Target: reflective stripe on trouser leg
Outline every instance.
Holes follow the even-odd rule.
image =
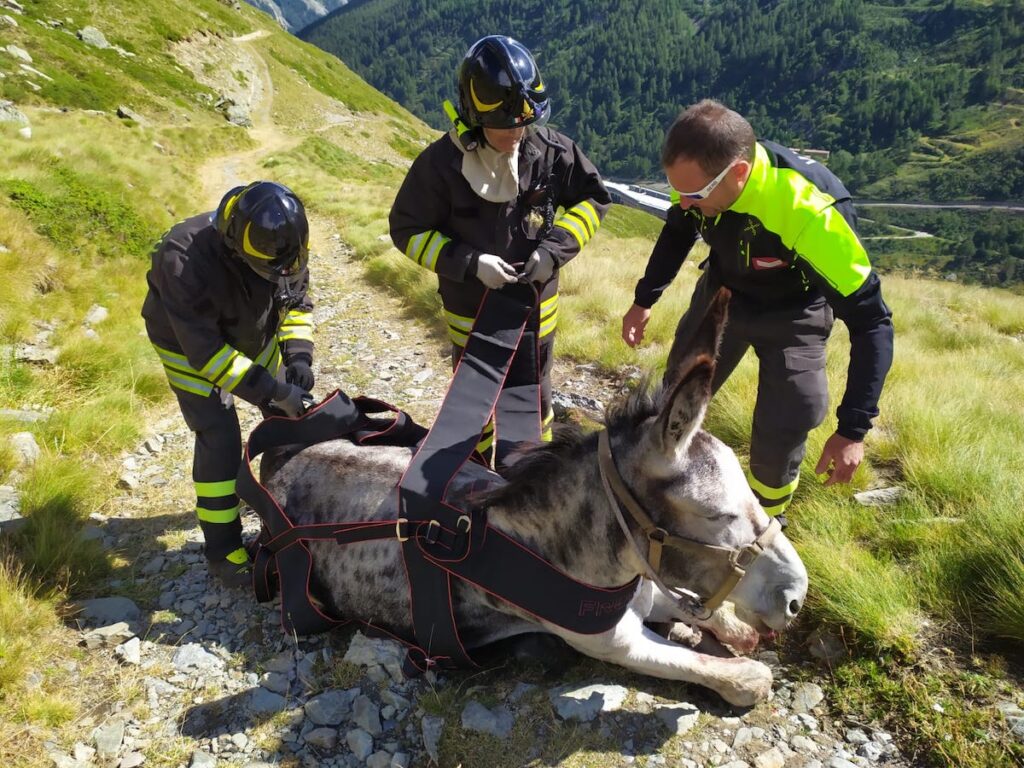
[[[241,435],[236,411],[232,405],[227,405],[216,394],[199,402],[180,396],[179,401],[187,421],[195,433],[195,447],[192,473],[196,494],[196,514],[206,542],[206,555],[208,559],[237,558],[241,546],[241,522],[239,518],[239,501],[235,491],[235,482],[241,458]]]
[[[778,515],[784,511],[790,502],[799,482],[799,475],[789,483],[780,487],[773,487],[760,482],[748,469],[747,476],[747,481],[765,512],[772,516]]]

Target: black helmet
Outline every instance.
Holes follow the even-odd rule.
[[[471,128],[482,127],[506,129],[546,122],[550,108],[545,88],[533,57],[523,45],[511,37],[493,35],[482,38],[472,45],[466,54],[460,67],[458,80],[461,112]]]
[[[217,208],[215,222],[228,248],[260,276],[271,282],[300,273],[305,269],[308,259],[309,226],[303,205],[290,189],[274,182],[258,181],[243,187],[236,187],[226,194]]]

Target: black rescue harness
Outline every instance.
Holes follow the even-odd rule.
[[[579,582],[489,524],[485,510],[472,507],[472,496],[504,482],[496,473],[472,459],[482,430],[494,412],[499,459],[521,441],[536,442],[540,435],[539,394],[537,383],[501,388],[525,336],[536,347],[536,335],[525,327],[536,310],[536,291],[528,283],[486,293],[441,410],[429,432],[398,410],[377,400],[350,399],[339,390],[299,419],[268,418],[249,437],[237,485],[238,494],[259,514],[264,525],[254,561],[254,585],[258,601],[270,601],[280,588],[283,628],[290,633],[311,634],[348,622],[327,614],[310,594],[313,563],[306,541],[329,540],[345,545],[387,538],[400,542],[408,579],[414,638],[396,638],[408,647],[406,671],[476,666],[460,637],[452,596],[457,581],[468,583],[542,621],[582,635],[607,631],[619,622],[637,588],[639,576],[619,587],[603,588]],[[296,526],[252,473],[251,460],[272,449],[306,446],[345,436],[358,444],[420,445],[400,482],[378,512],[378,520]],[[394,411],[394,419],[379,418],[378,414]]]

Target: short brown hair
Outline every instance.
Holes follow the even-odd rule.
[[[667,168],[681,158],[696,161],[705,172],[718,175],[730,162],[739,158],[753,161],[755,134],[750,124],[744,117],[715,100],[705,99],[687,108],[681,112],[667,132],[661,155],[662,167]]]

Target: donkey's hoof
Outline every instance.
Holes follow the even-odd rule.
[[[765,664],[753,660],[737,658],[728,662],[732,668],[728,677],[722,680],[716,690],[727,703],[738,707],[751,707],[768,698],[771,692],[773,678],[771,670]]]

